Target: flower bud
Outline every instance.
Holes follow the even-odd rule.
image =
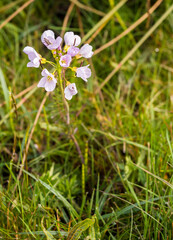
[[[46,63],[46,59],[45,58],[41,58],[41,64],[45,64]]]

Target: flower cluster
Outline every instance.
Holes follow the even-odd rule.
[[[29,61],[26,67],[33,67],[37,68],[41,66],[43,68],[43,64],[50,63],[55,69],[51,74],[45,67],[41,73],[42,77],[37,86],[40,87],[45,88],[45,90],[49,92],[54,90],[56,86],[58,79],[63,89],[62,79],[61,80],[62,73],[68,68],[74,72],[77,78],[82,78],[85,82],[91,75],[91,71],[89,65],[77,67],[75,66],[72,67],[73,61],[75,59],[86,58],[86,59],[90,58],[93,54],[92,47],[88,44],[84,44],[80,49],[79,47],[81,40],[80,36],[76,35],[72,32],[66,32],[64,36],[64,48],[62,45],[63,40],[59,35],[56,39],[54,32],[50,30],[48,30],[42,33],[41,39],[42,43],[50,50],[51,50],[54,58],[56,62],[56,64],[52,62],[48,61],[39,54],[33,48],[28,46],[24,48],[23,52],[28,55]],[[75,83],[70,83],[64,76],[65,85],[64,94],[66,99],[71,100],[73,95],[77,95],[77,89]]]

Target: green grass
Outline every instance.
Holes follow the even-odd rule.
[[[47,58],[51,57],[51,53],[43,46],[40,40],[40,36],[45,29],[51,29],[55,31],[57,36],[61,33],[63,21],[70,3],[69,1],[42,1],[37,0],[21,12],[0,30],[0,203],[0,239],[35,239],[39,240],[64,239],[70,240],[80,239],[122,240],[130,239],[169,240],[173,239],[173,180],[172,176],[173,170],[172,120],[173,116],[173,86],[172,81],[173,75],[173,11],[169,14],[163,22],[159,23],[156,30],[149,35],[142,45],[137,48],[139,42],[151,29],[154,24],[159,22],[163,14],[171,8],[172,0],[164,0],[150,17],[149,26],[144,22],[138,26],[130,33],[115,44],[96,55],[92,57],[92,76],[87,84],[80,80],[78,84],[78,94],[69,102],[71,122],[71,127],[75,132],[75,136],[86,164],[82,164],[75,144],[69,136],[68,128],[64,120],[66,115],[58,88],[48,97],[40,116],[33,134],[22,176],[18,182],[18,177],[26,145],[40,104],[45,95],[45,90],[34,88],[15,100],[13,97],[40,80],[40,69],[28,69],[26,65],[28,60],[22,50],[27,45],[34,47],[37,51]],[[90,44],[95,50],[114,38],[131,25],[147,11],[146,2],[141,0],[131,1],[129,0],[110,18],[105,26]],[[103,17],[94,13],[79,8],[85,37]],[[113,0],[103,1],[79,0],[83,5],[87,5],[105,13],[109,13],[119,1]],[[15,0],[13,5],[8,5],[13,1],[4,0],[0,1],[0,24],[25,2]],[[66,30],[72,30],[77,34],[81,34],[76,6],[70,14]],[[123,65],[102,88],[100,92],[95,94],[105,79],[129,53],[133,47],[137,50]],[[25,101],[16,109],[20,101]],[[155,1],[150,1],[152,6]]]

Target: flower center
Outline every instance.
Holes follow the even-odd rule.
[[[66,52],[69,50],[70,46],[66,45],[65,44],[64,49]]]
[[[62,64],[66,64],[66,60],[62,60],[62,62],[61,60]]]
[[[49,75],[47,78],[48,81],[51,81],[52,79],[51,75],[50,77]]]

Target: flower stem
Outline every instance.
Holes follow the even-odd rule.
[[[66,117],[67,119],[66,122],[68,126],[70,123],[70,117],[69,110],[69,106],[64,96],[64,92],[62,79],[61,74],[61,69],[59,66],[58,68],[57,71],[58,69],[59,80],[60,88],[63,101],[64,105],[66,109]]]
[[[56,64],[52,63],[54,62],[48,61],[46,59],[46,63],[48,63],[54,67],[56,67]]]

